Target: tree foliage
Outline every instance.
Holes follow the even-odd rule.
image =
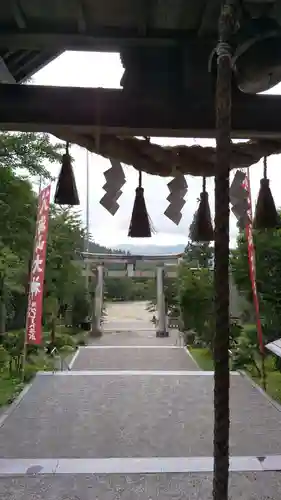
[[[52,142],[47,134],[37,134],[7,133],[0,133],[0,179],[1,188],[0,199],[0,207],[2,214],[0,222],[0,335],[8,327],[24,328],[30,261],[32,257],[34,240],[37,208],[37,198],[30,180],[34,175],[50,180],[49,165],[61,160],[62,146]],[[44,324],[55,338],[57,317],[72,309],[76,324],[81,324],[89,313],[89,298],[85,292],[85,279],[82,275],[81,268],[73,263],[76,258],[76,250],[83,250],[85,239],[85,233],[80,214],[68,208],[51,205],[50,212],[44,290]],[[109,299],[115,298],[123,300],[149,300],[155,292],[155,280],[110,279],[106,279],[106,292]],[[91,241],[89,245],[90,252],[111,253],[125,253],[100,246]],[[77,307],[79,302],[79,312]]]
[[[52,206],[49,219],[49,230],[47,246],[46,272],[45,287],[46,295],[56,295],[60,305],[67,303],[72,300],[75,286],[82,278],[81,273],[81,269],[74,264],[76,256],[76,250],[83,250],[83,242],[85,235],[85,231],[82,225],[80,215],[69,208],[64,208]]]
[[[0,220],[0,236],[2,245],[9,248],[23,260],[29,257],[32,250],[35,226],[37,199],[35,194],[29,181],[18,175],[10,166],[6,168],[0,168],[0,183],[1,187],[0,202],[1,217]]]
[[[187,245],[184,252],[184,261],[192,268],[207,268],[212,267],[212,263],[214,254],[214,250],[210,245],[210,243],[199,243],[190,241]]]
[[[254,232],[254,240],[256,259],[256,281],[260,304],[260,308],[264,329],[265,340],[272,340],[280,337],[281,303],[281,229],[274,231]],[[232,254],[231,263],[233,276],[240,293],[244,294],[251,304],[253,301],[252,291],[249,272],[247,242],[242,232],[237,239],[237,247]]]
[[[17,323],[19,327],[24,327],[25,321],[24,317],[27,303],[26,295],[28,282],[30,261],[32,257],[34,240],[37,208],[37,197],[30,182],[25,175],[39,175],[44,178],[50,178],[48,164],[60,160],[61,154],[61,145],[52,143],[48,135],[44,134],[30,134],[12,133],[0,133],[0,182],[1,186],[0,201],[1,214],[0,225],[0,333],[4,333],[7,322],[13,316],[17,316]],[[62,304],[71,302],[75,293],[75,288],[82,279],[81,270],[73,264],[76,249],[82,248],[85,233],[81,221],[80,215],[70,210],[59,207],[51,206],[50,217],[44,292],[49,301],[45,302],[46,314],[50,318],[50,309],[55,310],[55,302],[57,311]]]
[[[105,295],[107,300],[133,301],[134,300],[147,301],[151,301],[156,304],[156,279],[138,278],[133,279],[129,277],[117,278],[113,278],[109,277],[105,279]]]
[[[250,366],[254,368],[257,376],[261,378],[261,357],[259,351],[257,332],[255,325],[245,325],[240,334],[236,340],[233,351],[232,364],[233,369],[244,369],[246,366]]]
[[[193,227],[195,223],[196,217],[196,213],[195,213],[189,229],[189,238],[190,240],[187,245],[184,252],[184,260],[190,267],[199,268],[207,268],[212,267],[214,255],[214,250],[210,243],[210,242],[192,242]]]
[[[60,161],[63,149],[63,145],[60,143],[52,143],[49,135],[45,133],[19,133],[0,132],[0,169],[9,167],[14,171],[18,169],[22,170],[33,176],[40,176],[51,179],[51,175],[45,163],[54,163]]]
[[[213,297],[214,293],[213,282],[213,273],[211,270],[202,268],[197,270],[191,269],[184,263],[180,268],[179,289],[180,305],[182,313],[182,318],[185,330],[192,330],[196,332],[198,338],[208,346],[212,346],[214,331],[213,308]]]

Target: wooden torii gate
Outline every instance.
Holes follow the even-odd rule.
[[[93,309],[95,312],[93,319],[92,331],[93,335],[98,336],[102,334],[101,324],[104,294],[104,277],[119,278],[127,277],[134,278],[156,278],[157,298],[157,312],[158,320],[156,332],[156,337],[164,337],[169,335],[166,323],[165,298],[164,289],[164,277],[169,278],[177,278],[177,271],[170,268],[177,266],[182,258],[182,254],[152,255],[139,255],[105,254],[82,252],[84,268],[83,274],[88,278],[91,276],[96,276],[96,283]],[[155,270],[137,270],[136,267],[137,262],[147,263],[155,265]],[[124,264],[124,269],[114,270],[106,269],[106,265]]]

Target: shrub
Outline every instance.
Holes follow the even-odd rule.
[[[5,346],[0,345],[0,373],[3,372],[6,367],[7,367],[9,359],[9,355],[7,351],[4,347]]]
[[[57,333],[55,339],[55,341],[53,345],[55,347],[59,350],[66,346],[74,347],[76,346],[76,342],[74,338],[71,335],[67,334],[63,334]]]
[[[85,318],[89,316],[91,307],[90,299],[89,294],[85,290],[84,288],[78,291],[74,297],[72,307],[72,325],[78,327],[85,321]]]
[[[79,346],[83,346],[87,345],[87,340],[88,336],[84,334],[81,334],[77,339],[77,345]]]
[[[54,360],[45,356],[42,355],[41,357],[37,358],[36,357],[32,358],[25,364],[24,373],[24,381],[28,383],[32,380],[38,371],[52,371],[54,368]]]
[[[257,376],[261,376],[260,362],[260,358],[258,346],[257,331],[255,325],[245,325],[242,330],[241,334],[235,342],[233,349],[232,363],[233,369],[241,369],[249,366],[254,368],[256,372]]]
[[[236,320],[235,319],[231,319],[230,326],[230,343],[232,344],[240,337],[243,330],[243,328],[241,324]]]

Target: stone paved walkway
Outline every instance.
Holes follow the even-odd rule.
[[[141,345],[150,346],[150,345],[155,346],[169,345],[172,346],[176,345],[177,340],[178,336],[176,331],[171,331],[170,337],[157,338],[155,329],[145,329],[139,330],[131,329],[123,329],[120,331],[105,331],[102,337],[97,339],[91,339],[91,345],[128,345],[137,346]]]
[[[186,350],[175,346],[176,335],[163,339],[156,338],[154,330],[153,331],[107,333],[89,347],[80,349],[74,360],[71,372],[38,375],[28,392],[0,427],[0,498],[4,500],[106,500],[211,499],[212,483],[212,454],[213,412],[212,403],[213,377],[211,372],[200,372]],[[231,427],[230,446],[232,458],[231,465],[230,498],[237,500],[279,499],[281,494],[281,436],[280,432],[281,412],[268,401],[264,395],[239,374],[232,374],[231,379]],[[264,458],[272,454],[274,458]]]
[[[102,346],[90,348],[82,348],[74,362],[72,369],[76,371],[81,370],[155,370],[177,371],[196,370],[199,369],[194,361],[187,353],[185,349],[169,346],[148,346],[150,347],[143,346],[133,347],[135,346],[124,347],[119,345],[114,347]]]

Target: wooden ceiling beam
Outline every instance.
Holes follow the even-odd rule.
[[[16,83],[16,81],[14,77],[8,68],[3,58],[0,55],[0,83],[4,83],[9,84]]]
[[[208,34],[210,30],[210,19],[212,19],[215,17],[214,13],[217,14],[217,18],[219,17],[220,7],[220,0],[212,1],[208,0],[204,0],[202,3],[201,22],[199,27],[198,28],[198,36],[201,37],[206,36],[207,32]]]
[[[85,33],[87,30],[87,25],[84,7],[83,0],[77,0],[77,25],[79,33]]]
[[[138,31],[141,36],[145,37],[147,34],[147,32],[151,23],[152,17],[152,8],[153,10],[152,0],[139,0],[136,5],[137,5],[138,13]]]
[[[24,13],[21,6],[18,2],[18,0],[10,0],[10,3],[14,19],[17,25],[20,30],[25,30],[27,26],[26,25],[26,21]]]
[[[215,137],[215,121],[214,104],[212,100],[196,94],[190,94],[184,99],[176,98],[167,101],[129,96],[122,90],[66,87],[51,87],[28,85],[12,85],[0,84],[0,128],[7,130],[35,130],[39,131],[68,130],[94,135],[98,133],[105,134],[170,137]],[[274,95],[259,95],[251,96],[240,94],[233,97],[233,110],[232,127],[233,137],[240,138],[281,138],[281,97]]]
[[[62,34],[41,31],[40,33],[35,32],[5,31],[3,28],[0,32],[0,47],[4,47],[10,50],[20,49],[37,50],[85,50],[108,51],[117,51],[124,47],[139,46],[145,46],[149,47],[158,46],[162,47],[177,46],[182,42],[183,44],[192,43],[196,44],[199,42],[194,38],[193,33],[189,34],[183,31],[181,32],[170,30],[147,30],[144,34],[140,32],[140,27],[136,30],[109,29],[99,30],[95,32],[67,33],[60,33]],[[210,43],[207,39],[203,43]],[[211,45],[213,46],[214,43],[213,39]]]

